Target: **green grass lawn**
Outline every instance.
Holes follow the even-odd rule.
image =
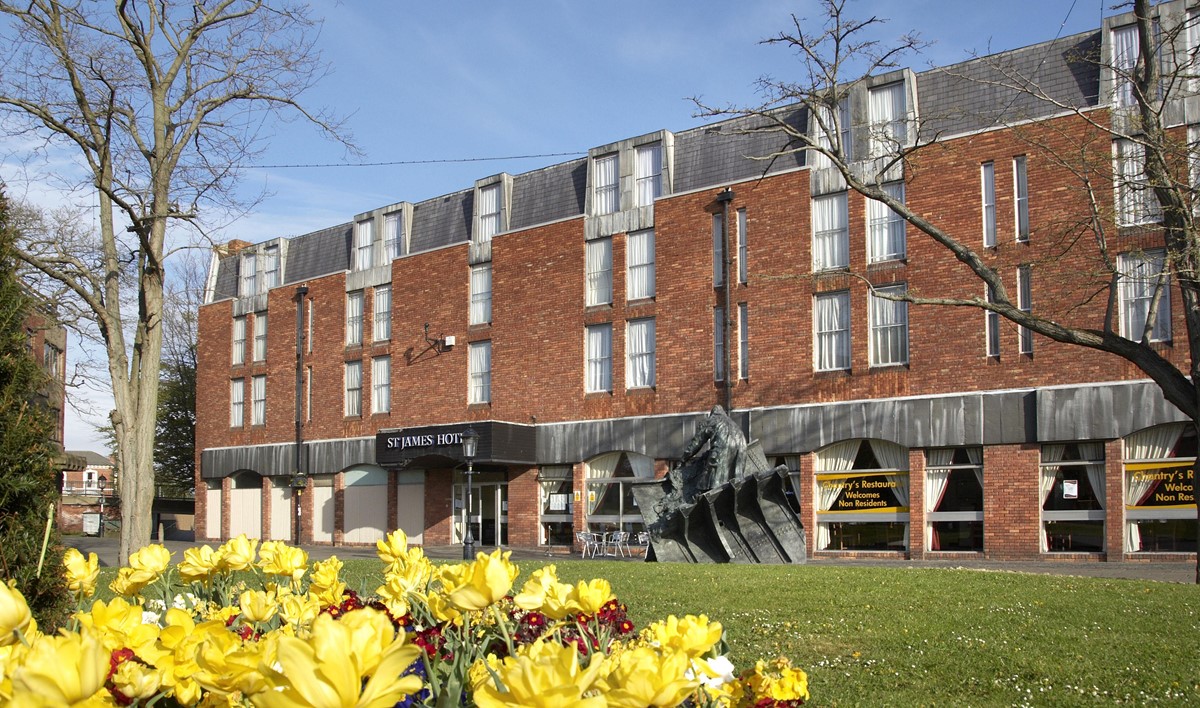
[[[1200,587],[1192,585],[980,571],[873,567],[689,565],[578,561],[558,561],[559,578],[566,582],[596,577],[607,578],[639,627],[670,614],[704,614],[723,623],[734,662],[740,670],[756,660],[784,654],[809,673],[813,705],[976,705],[1076,705],[1096,703],[1200,703]],[[372,590],[379,582],[379,563],[369,560],[347,560],[343,576],[351,587]],[[525,561],[517,587],[538,564]]]

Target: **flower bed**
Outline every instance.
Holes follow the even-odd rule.
[[[117,595],[111,602],[91,601],[99,571],[96,556],[67,550],[64,571],[80,606],[67,628],[54,635],[40,633],[20,592],[0,583],[0,701],[17,706],[112,705],[390,706],[792,706],[808,699],[807,676],[783,659],[758,663],[739,675],[725,656],[721,624],[704,616],[669,617],[642,629],[635,628],[605,579],[569,584],[558,582],[553,564],[539,569],[513,594],[519,569],[500,551],[455,565],[434,565],[398,531],[377,544],[385,569],[384,582],[370,598],[361,597],[338,578],[342,564],[336,557],[309,565],[306,552],[279,542],[235,538],[215,550],[207,546],[187,550],[176,567],[167,549],[153,544],[135,553],[110,586]]]

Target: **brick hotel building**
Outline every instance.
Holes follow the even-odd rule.
[[[663,475],[712,405],[722,403],[775,463],[788,465],[812,556],[858,554],[905,558],[1188,560],[1197,548],[1193,483],[1196,435],[1144,374],[1115,356],[1051,342],[978,309],[918,306],[876,297],[872,291],[985,298],[984,287],[953,256],[878,203],[853,192],[828,163],[795,152],[769,163],[751,159],[783,148],[779,133],[738,131],[750,124],[740,119],[674,133],[660,130],[594,147],[585,157],[525,173],[487,176],[461,191],[419,202],[398,201],[304,236],[227,244],[215,250],[199,320],[197,538],[218,541],[239,534],[333,545],[370,543],[399,527],[417,544],[460,543],[466,519],[461,433],[469,427],[480,434],[469,519],[480,546],[564,547],[582,530],[641,529],[629,482]],[[1106,297],[1081,299],[1096,253],[1090,243],[1063,250],[1063,230],[1090,211],[1078,180],[1052,153],[1093,149],[1116,174],[1137,174],[1134,144],[1088,125],[1121,120],[1124,85],[1105,65],[1129,59],[1132,15],[1107,18],[1104,28],[941,69],[895,71],[855,85],[836,116],[845,151],[868,169],[882,148],[878,135],[909,142],[936,132],[938,142],[887,173],[885,190],[978,249],[1025,307],[1101,327]],[[1123,183],[1108,192],[1120,273],[1116,286],[1122,332],[1140,331],[1150,311],[1148,285],[1163,264],[1162,237],[1141,191]],[[1152,344],[1179,367],[1188,360],[1181,298],[1174,287],[1153,325]],[[1082,115],[994,85],[996,64],[1009,66]],[[1190,135],[1200,121],[1200,94],[1171,100],[1171,129]],[[1191,12],[1178,0],[1157,6],[1162,26],[1175,26]],[[804,109],[780,114],[798,128],[816,123]],[[299,471],[307,483],[296,509],[291,484]]]

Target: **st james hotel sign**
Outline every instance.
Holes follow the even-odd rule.
[[[479,436],[475,462],[505,462],[533,464],[535,451],[535,427],[492,421],[470,423],[406,428],[378,432],[376,439],[376,461],[378,465],[403,467],[422,457],[444,458],[458,462],[465,461],[462,454],[462,433],[470,426]]]

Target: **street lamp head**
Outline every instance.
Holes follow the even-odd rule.
[[[106,476],[102,475],[98,479],[98,483],[99,489],[103,492],[106,487],[108,481]]]
[[[290,488],[296,491],[300,491],[306,488],[308,484],[308,479],[306,475],[298,474],[294,474],[289,483]]]
[[[464,459],[471,460],[476,456],[479,434],[469,427],[461,434]]]

